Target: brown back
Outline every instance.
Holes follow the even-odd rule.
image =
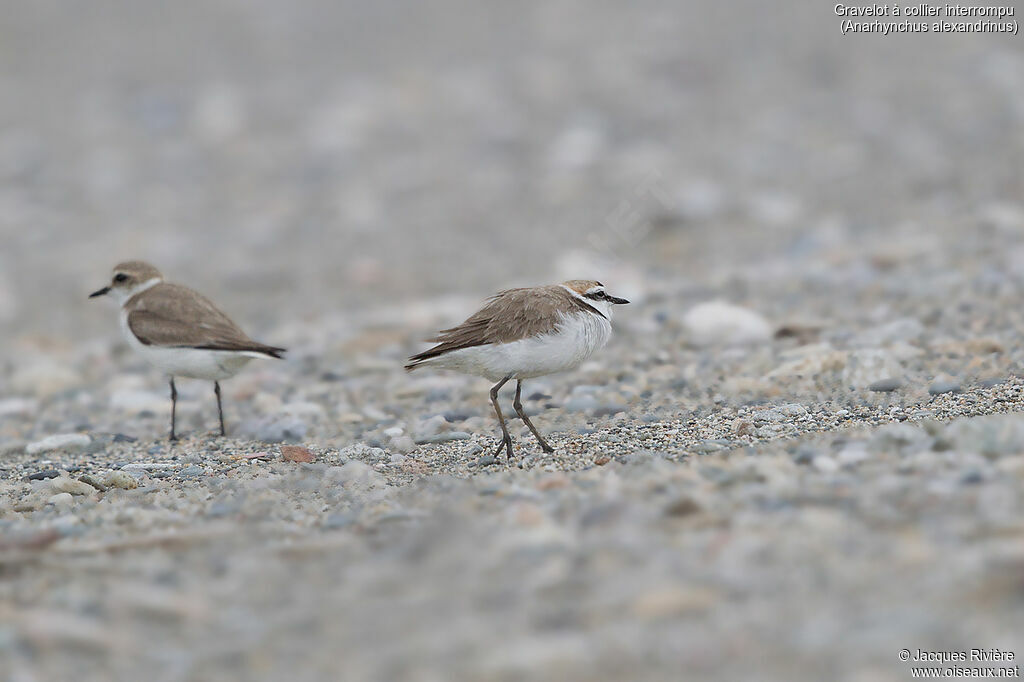
[[[278,358],[284,349],[266,345],[252,340],[229,318],[209,300],[192,289],[176,284],[160,283],[138,294],[124,304],[128,312],[128,327],[142,344],[217,350],[260,352]]]

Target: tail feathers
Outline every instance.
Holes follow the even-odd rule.
[[[277,347],[270,346],[266,346],[257,351],[263,353],[273,358],[279,359],[283,359],[283,355],[288,349]]]
[[[427,362],[427,358],[420,358],[416,356],[410,357],[410,362],[403,367],[407,372],[411,372],[421,366]]]
[[[429,363],[429,361],[443,354],[444,350],[440,346],[436,346],[409,357],[409,362],[403,367],[408,373],[423,365]]]

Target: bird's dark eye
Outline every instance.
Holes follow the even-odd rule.
[[[606,293],[602,291],[601,292],[597,292],[595,296],[596,298],[601,299],[606,298]]]
[[[121,273],[117,273],[114,278],[114,282],[125,282],[128,278],[127,274]]]

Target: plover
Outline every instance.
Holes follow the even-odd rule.
[[[575,368],[610,340],[612,305],[629,303],[624,299],[608,295],[600,282],[591,280],[571,280],[557,285],[510,289],[496,294],[479,310],[458,326],[440,331],[437,336],[428,340],[438,345],[410,357],[405,369],[411,371],[420,367],[436,367],[484,377],[497,383],[490,389],[490,398],[502,431],[502,439],[494,454],[505,448],[509,461],[512,456],[512,442],[497,399],[499,390],[510,380],[517,379],[514,409],[536,438],[544,452],[554,452],[522,410],[521,393],[523,380]]]
[[[254,342],[229,318],[208,299],[188,287],[164,282],[161,273],[153,265],[140,261],[127,261],[115,266],[110,284],[90,294],[90,298],[111,294],[121,305],[120,326],[128,344],[145,359],[169,377],[172,406],[170,440],[176,440],[175,423],[177,393],[175,376],[212,380],[217,401],[221,436],[226,435],[219,382],[234,375],[252,359],[264,357],[281,358],[286,349]]]

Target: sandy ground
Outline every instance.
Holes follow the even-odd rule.
[[[1021,295],[1024,291],[1024,58],[1018,37],[994,35],[842,35],[832,7],[787,3],[543,2],[490,7],[444,0],[438,3],[206,3],[201,7],[36,3],[8,8],[0,28],[0,372],[0,671],[17,682],[106,679],[615,680],[631,679],[904,680],[912,675],[900,652],[1000,649],[1024,657],[1024,416]],[[575,372],[527,382],[524,402],[557,451],[546,456],[515,420],[516,460],[490,457],[497,431],[482,379],[400,369],[433,330],[460,321],[494,290],[592,276],[634,302],[616,311],[613,341]],[[256,339],[290,348],[285,361],[256,362],[224,385],[229,438],[215,436],[215,398],[205,382],[179,381],[181,442],[169,445],[167,384],[119,339],[114,308],[86,298],[119,259],[142,257],[220,302]]]

